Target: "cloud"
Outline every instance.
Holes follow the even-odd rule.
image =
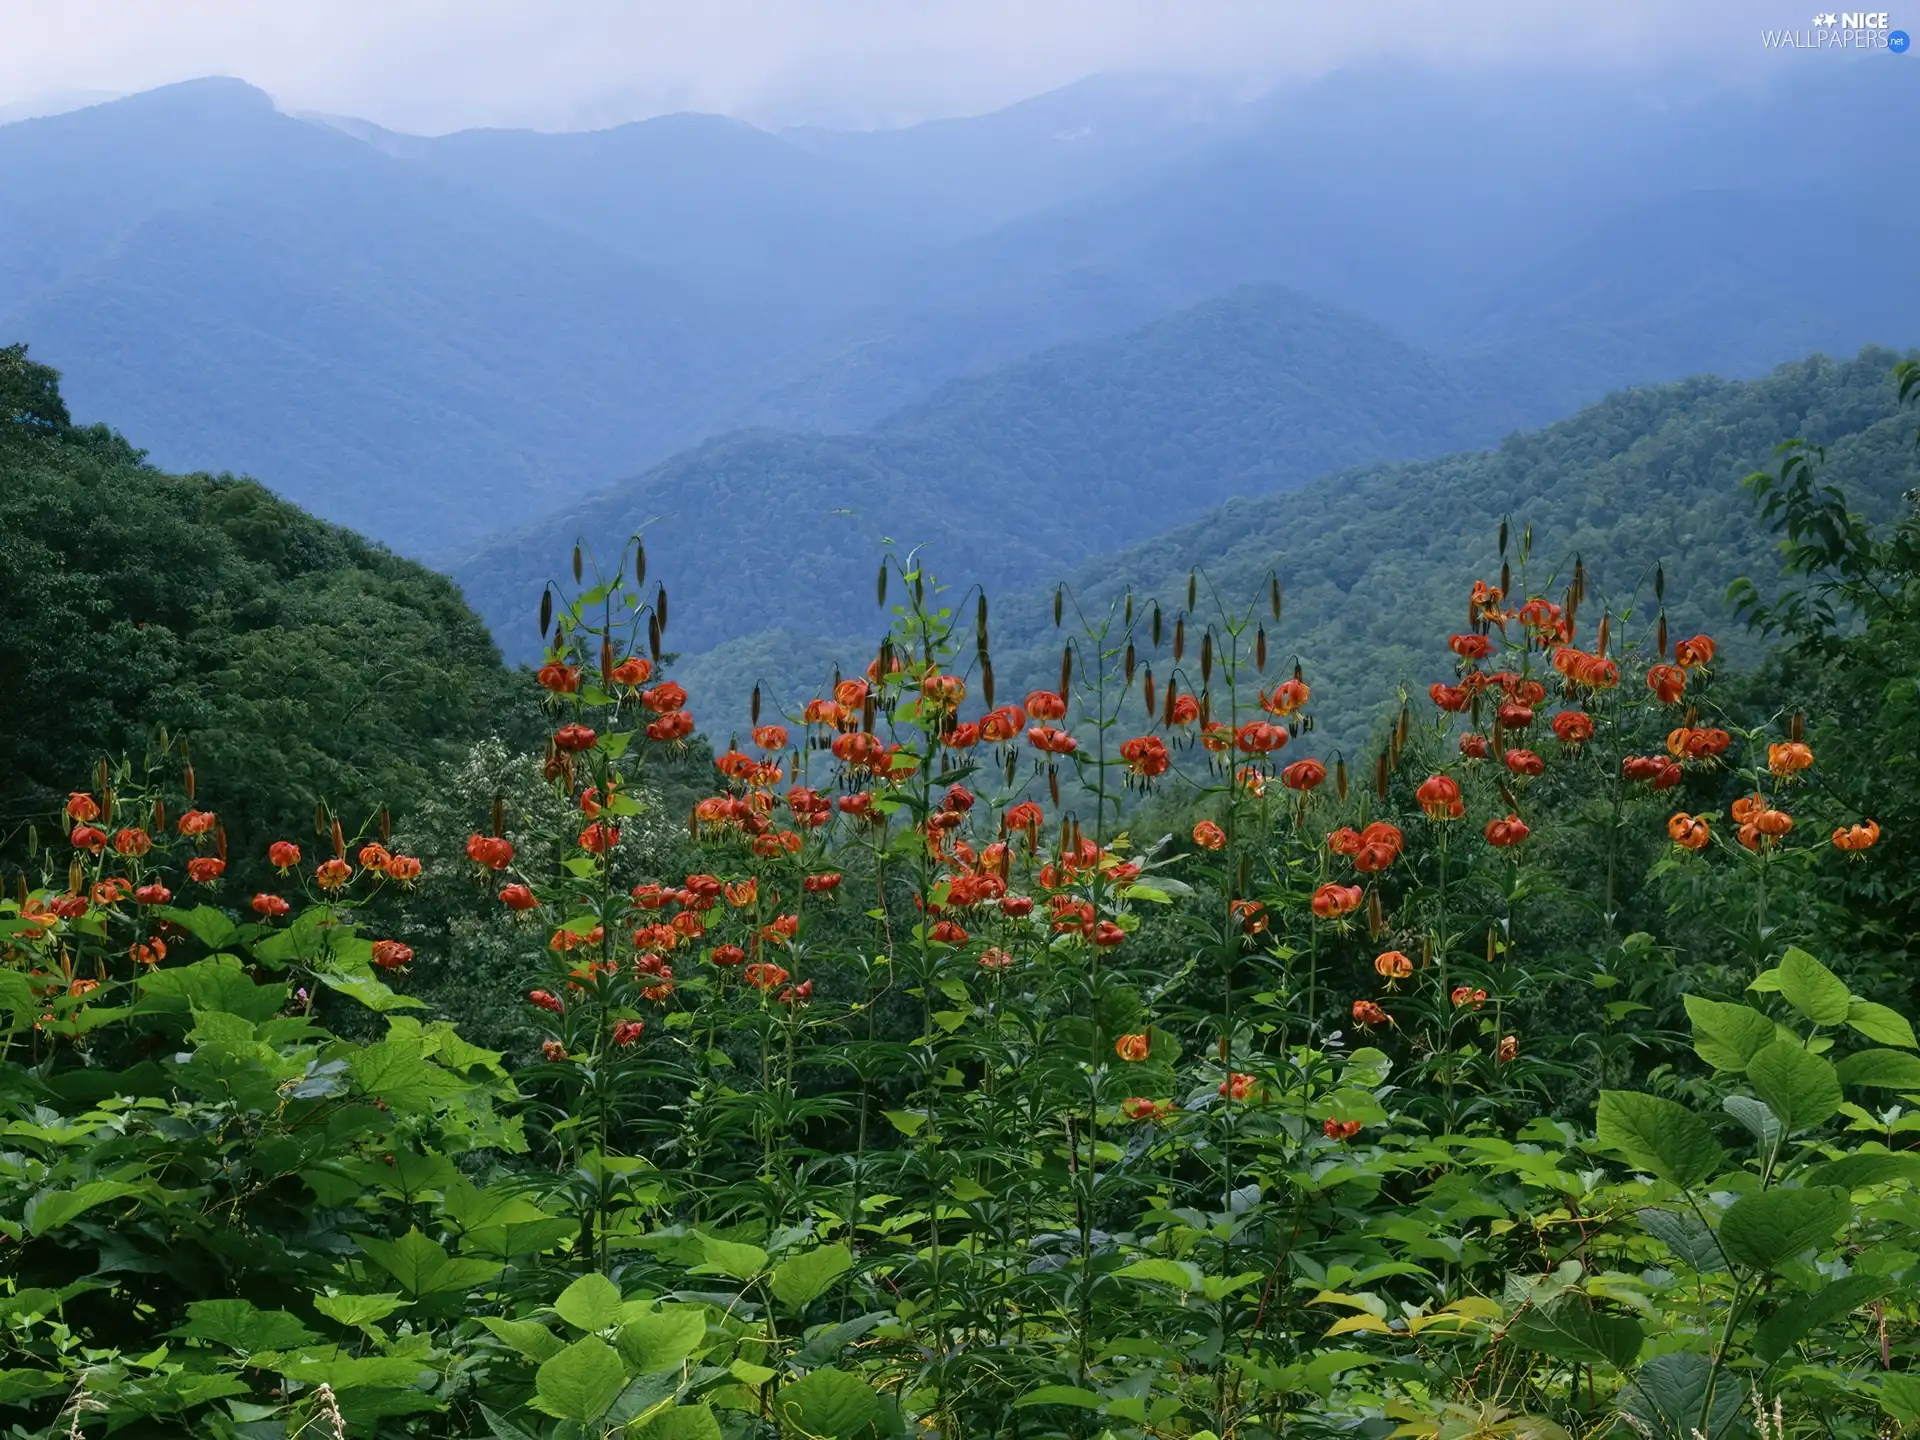
[[[351,114],[418,134],[482,125],[577,129],[686,108],[735,114],[764,123],[885,124],[984,111],[1097,72],[1146,70],[1263,81],[1314,74],[1371,57],[1465,66],[1548,61],[1611,65],[1752,61],[1759,25],[1803,22],[1777,0],[1337,0],[760,0],[275,0],[0,0],[0,104],[56,90],[137,90],[214,73],[238,76],[270,92],[284,109]]]

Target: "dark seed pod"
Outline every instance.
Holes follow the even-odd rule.
[[[1125,649],[1123,660],[1123,672],[1126,684],[1131,685],[1136,669],[1136,657],[1134,644],[1130,640]]]
[[[504,824],[505,816],[503,795],[497,793],[493,800],[491,818],[493,836],[498,837],[504,835]]]
[[[553,598],[550,586],[542,595],[539,610],[539,621],[541,638],[545,640],[551,626],[553,607]]]
[[[1070,641],[1062,650],[1059,674],[1059,693],[1064,700],[1070,693],[1073,654]]]
[[[1379,799],[1385,800],[1388,793],[1389,771],[1389,763],[1387,755],[1383,752],[1377,759],[1375,781],[1376,794]]]
[[[1143,702],[1145,712],[1150,722],[1155,713],[1156,703],[1155,681],[1150,666],[1145,670],[1143,682]]]
[[[391,818],[390,811],[384,806],[380,812],[379,825],[379,831],[383,845],[391,840]]]
[[[1656,601],[1664,601],[1664,567],[1657,562],[1654,583]]]
[[[1197,571],[1190,571],[1187,593],[1187,610],[1190,612],[1194,610],[1197,600]]]
[[[655,607],[662,635],[668,627],[668,594],[663,583],[657,591]]]
[[[991,662],[983,659],[981,671],[983,698],[986,708],[990,710],[994,708],[995,675]]]
[[[883,609],[886,605],[888,577],[886,561],[882,560],[877,574],[876,587],[876,595],[877,605]]]
[[[227,836],[223,825],[217,827],[215,833],[216,853],[223,862],[227,859]]]
[[[1605,658],[1609,640],[1610,628],[1610,612],[1604,613],[1597,632],[1596,653],[1599,657]]]
[[[924,581],[922,575],[916,574],[913,583],[914,602],[916,609],[924,610]]]
[[[1163,723],[1170,726],[1173,722],[1177,691],[1177,682],[1169,678],[1165,696]]]
[[[196,780],[194,768],[189,764],[184,767],[183,778],[186,797],[190,804],[194,801],[196,792]]]
[[[166,827],[166,811],[163,799],[156,798],[153,809],[151,829],[155,832],[163,832]]]
[[[1410,724],[1410,710],[1404,702],[1398,718],[1395,735],[1395,742],[1397,747],[1404,748],[1408,740]]]
[[[331,823],[331,837],[336,858],[344,858],[345,846],[343,831],[339,820],[336,816]]]
[[[689,810],[688,819],[688,828],[690,839],[699,840],[699,824],[697,808]]]
[[[635,575],[633,583],[635,591],[643,589],[647,570],[647,562],[644,542],[639,542],[636,546]]]
[[[1385,925],[1378,889],[1369,890],[1368,901],[1368,920],[1370,937],[1377,939],[1384,929]]]
[[[1064,585],[1056,587],[1053,608],[1053,619],[1056,627],[1062,623],[1064,600]]]
[[[576,543],[572,552],[572,572],[576,584],[581,583],[583,575],[583,557],[581,545]]]
[[[1250,857],[1243,849],[1237,857],[1236,872],[1236,892],[1243,896],[1250,887]]]
[[[1185,638],[1184,633],[1184,615],[1176,620],[1173,641],[1173,657],[1176,663],[1183,659]]]
[[[1277,624],[1281,618],[1282,612],[1282,593],[1280,584],[1276,575],[1270,577],[1270,606],[1272,617]]]
[[[85,871],[77,857],[70,864],[68,875],[68,890],[73,893],[80,893],[85,883]],[[25,884],[25,871],[18,872],[17,882],[20,886]],[[24,897],[20,897],[20,903],[24,904]]]
[[[613,650],[610,638],[603,636],[600,651],[600,671],[603,684],[611,685],[611,672],[614,667]]]
[[[1490,967],[1496,963],[1497,945],[1494,929],[1489,928],[1486,939],[1486,964]]]
[[[1123,624],[1130,629],[1133,623],[1134,609],[1134,598],[1130,588],[1125,592],[1124,601],[1124,611]]]
[[[314,819],[314,834],[319,835],[325,835],[327,831],[327,818],[323,804],[317,804]]]
[[[1658,618],[1657,635],[1657,655],[1663,662],[1666,658],[1668,651],[1668,630],[1666,617],[1663,610]]]
[[[1213,644],[1210,630],[1203,634],[1201,644],[1201,658],[1200,662],[1203,685],[1210,683],[1213,664]]]
[[[1800,712],[1795,712],[1791,717],[1789,727],[1789,737],[1791,742],[1798,743],[1802,742],[1804,738],[1804,715]]]
[[[1052,803],[1057,807],[1060,803],[1060,793],[1057,769],[1050,763],[1047,770],[1048,778],[1049,792]]]
[[[1257,629],[1255,650],[1256,664],[1257,670],[1264,672],[1267,661],[1267,638],[1265,630],[1261,627]]]
[[[1504,558],[1507,550],[1509,529],[1507,520],[1503,518],[1499,525],[1498,536],[1498,552]]]
[[[760,684],[756,683],[751,693],[750,702],[750,723],[755,729],[759,726],[762,702],[762,696]]]
[[[1530,555],[1532,526],[1530,521],[1523,529],[1521,554],[1523,561]]]
[[[1335,776],[1336,792],[1340,800],[1344,803],[1348,797],[1349,787],[1348,771],[1343,758],[1336,759]]]
[[[1009,747],[1005,765],[1005,779],[1008,784],[1013,784],[1017,770],[1018,752]]]
[[[658,615],[650,613],[648,617],[648,642],[650,655],[655,667],[659,664],[661,652],[661,635]]]
[[[870,691],[863,704],[862,715],[862,729],[870,733],[874,731],[877,705],[877,698],[875,693]]]
[[[15,894],[16,904],[24,909],[28,902],[30,893],[27,886],[25,871],[16,871]],[[77,884],[74,888],[78,890]]]
[[[1212,721],[1210,691],[1202,691],[1200,698],[1200,723],[1203,729],[1211,725]]]
[[[1151,643],[1156,650],[1160,647],[1162,640],[1162,614],[1159,604],[1155,600],[1151,616],[1150,625]]]
[[[1509,566],[1504,561],[1501,568],[1500,585],[1503,598],[1511,593],[1511,575]]]

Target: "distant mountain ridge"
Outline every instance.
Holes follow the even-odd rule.
[[[1056,572],[1090,554],[1141,538],[1230,497],[1282,490],[1347,465],[1483,446],[1553,415],[1515,388],[1496,390],[1360,318],[1274,287],[1243,289],[1116,338],[1061,346],[983,377],[953,381],[862,434],[823,436],[753,430],[719,438],[487,547],[456,566],[455,575],[511,654],[525,659],[539,643],[529,621],[551,566],[582,535],[607,552],[644,527],[652,569],[675,593],[675,643],[699,650],[750,632],[775,613],[796,629],[832,635],[865,625],[864,610],[846,611],[847,597],[863,593],[883,545],[926,546],[935,567],[1001,587]]]
[[[745,427],[820,436],[867,429],[956,379],[988,376],[1052,347],[1118,336],[1249,284],[1281,287],[1369,319],[1410,344],[1463,362],[1489,397],[1515,386],[1559,414],[1616,386],[1710,370],[1748,376],[1817,347],[1839,353],[1920,336],[1920,281],[1894,239],[1913,232],[1920,196],[1887,178],[1885,145],[1830,142],[1920,133],[1920,93],[1885,56],[1808,65],[1749,87],[1572,70],[1444,76],[1376,64],[1247,101],[1179,84],[1108,76],[984,116],[887,132],[770,134],[718,116],[673,116],[576,136],[481,130],[430,139],[290,118],[238,80],[194,82],[0,129],[0,338],[22,339],[61,370],[78,414],[109,416],[171,468],[235,467],[322,516],[440,562],[582,495]]]

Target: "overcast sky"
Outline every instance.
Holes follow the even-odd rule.
[[[60,92],[128,92],[211,74],[234,75],[269,91],[283,108],[353,115],[419,134],[483,125],[576,130],[687,108],[733,114],[759,123],[898,124],[941,115],[978,113],[1096,72],[1152,70],[1264,81],[1321,72],[1366,57],[1407,56],[1446,66],[1541,62],[1645,66],[1698,62],[1715,68],[1760,63],[1759,27],[1806,24],[1810,9],[1796,0],[1135,0],[0,0],[0,107]]]

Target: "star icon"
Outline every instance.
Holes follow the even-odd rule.
[[[1832,27],[1838,22],[1835,14],[1831,12],[1824,12],[1816,15],[1813,19],[1813,24],[1818,27]]]

